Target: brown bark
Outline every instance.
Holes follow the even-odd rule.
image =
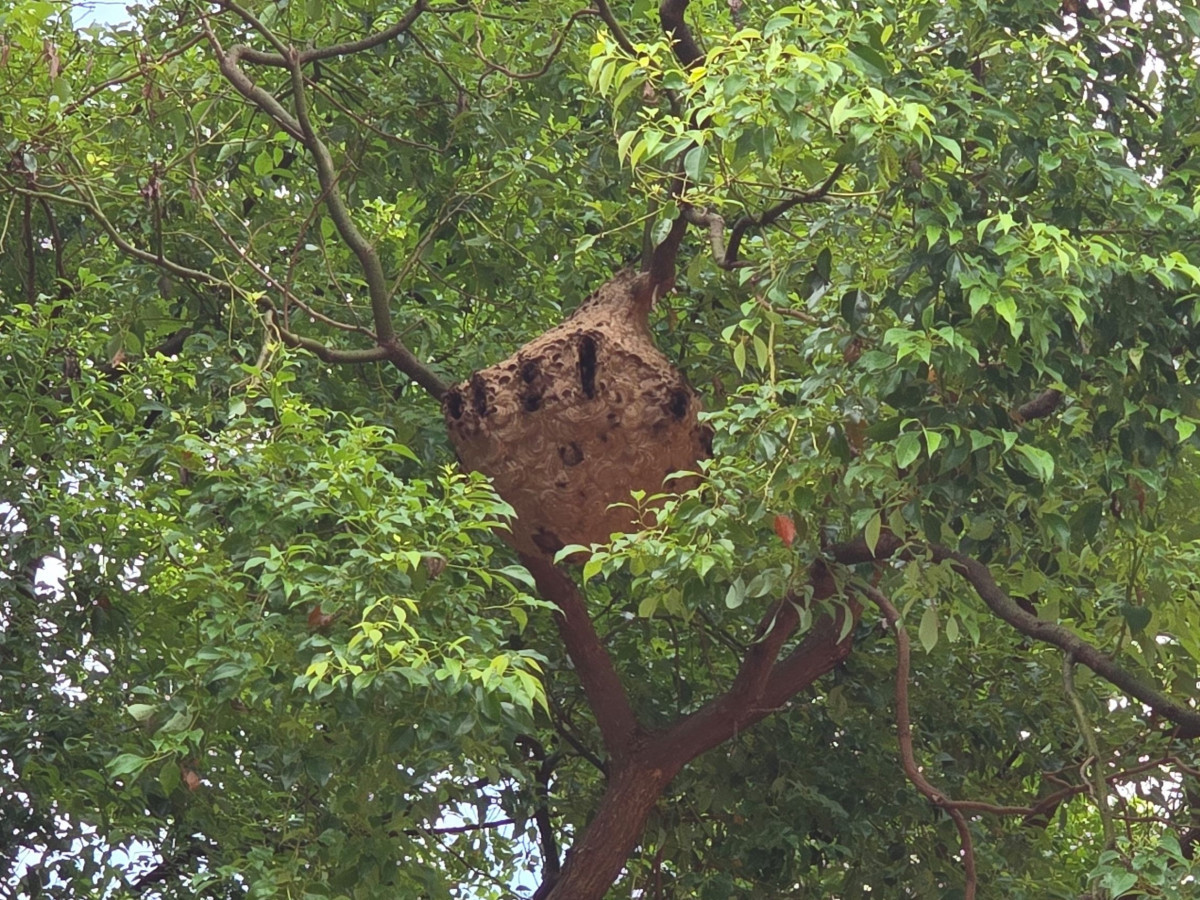
[[[597,812],[576,844],[568,853],[558,879],[537,893],[546,900],[598,900],[607,893],[640,840],[650,815],[666,787],[681,767],[668,760],[657,760],[643,752],[630,764],[612,775]]]
[[[598,900],[605,895],[636,848],[656,804],[673,778],[687,763],[769,715],[844,659],[852,647],[849,635],[839,641],[845,614],[857,616],[861,608],[855,603],[820,616],[809,634],[780,662],[778,653],[799,624],[798,598],[792,595],[773,604],[759,624],[758,639],[748,652],[729,690],[667,729],[643,736],[610,660],[591,627],[581,595],[567,576],[543,559],[527,559],[541,590],[564,611],[559,628],[579,673],[610,751],[617,761],[598,810],[568,856],[558,878],[541,886],[537,900]],[[833,597],[837,587],[825,564],[818,561],[811,570],[812,604]]]

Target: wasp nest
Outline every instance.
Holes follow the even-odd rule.
[[[520,553],[553,553],[566,545],[608,542],[612,534],[636,530],[641,524],[630,507],[632,491],[660,492],[669,474],[692,469],[711,452],[711,432],[698,422],[699,399],[680,373],[653,343],[647,322],[657,288],[646,273],[622,272],[589,297],[572,316],[498,364],[480,371],[445,395],[442,411],[462,465],[492,477],[496,490],[517,512],[510,541]],[[678,481],[664,486],[681,490]]]

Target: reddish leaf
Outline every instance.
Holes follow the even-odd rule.
[[[326,628],[334,621],[334,615],[323,613],[319,604],[311,609],[307,617],[308,627],[312,630],[321,630]]]
[[[796,528],[792,519],[788,516],[780,514],[775,516],[774,521],[774,530],[785,546],[790,548],[792,546],[796,536]]]

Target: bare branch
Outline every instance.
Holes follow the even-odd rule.
[[[743,216],[735,224],[731,231],[725,255],[723,268],[731,268],[736,264],[741,242],[747,230],[751,228],[761,228],[769,226],[797,205],[822,201],[826,197],[845,170],[845,164],[838,164],[822,184],[811,190],[796,193],[757,216]]]

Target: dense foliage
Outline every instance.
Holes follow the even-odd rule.
[[[892,897],[1191,897],[1200,827],[1196,703],[1200,662],[1200,14],[1184,2],[997,1],[619,3],[329,0],[147,4],[114,26],[76,26],[69,2],[0,1],[0,706],[0,894],[84,897],[510,897],[553,891],[564,853],[588,836],[618,861],[577,897]],[[690,217],[675,290],[653,313],[655,337],[703,395],[717,440],[699,488],[653,509],[656,524],[564,569],[584,595],[599,641],[558,631],[576,589],[546,566],[532,574],[498,536],[511,511],[479,475],[458,471],[435,397],[551,325],[663,235],[679,213]],[[694,739],[620,839],[603,811],[620,800],[624,774],[655,769],[637,750],[719,709],[723,697],[753,706]],[[830,653],[827,665],[780,693],[739,693],[753,665],[785,664],[796,647]],[[594,691],[598,657],[611,661],[646,743],[621,743]],[[897,711],[911,716],[913,747],[897,737]],[[592,849],[563,868],[582,879]]]

